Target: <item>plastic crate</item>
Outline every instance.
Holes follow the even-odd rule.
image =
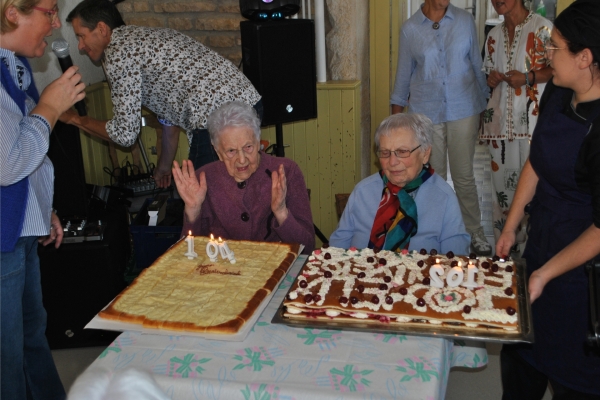
[[[180,239],[183,221],[183,202],[178,199],[169,199],[167,203],[167,214],[164,219],[156,226],[148,226],[148,218],[147,208],[154,198],[147,198],[130,226],[133,242],[135,258],[135,270],[138,272],[149,266],[171,246]]]

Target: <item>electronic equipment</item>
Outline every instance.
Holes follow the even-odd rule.
[[[280,20],[288,16],[291,16],[297,14],[300,8],[300,0],[240,0],[240,10],[242,15],[246,18],[252,20]]]
[[[284,156],[284,151],[282,127],[283,123],[299,121],[317,117],[315,34],[314,20],[305,19],[286,19],[281,21],[242,21],[240,24],[242,47],[243,72],[262,96],[264,111],[262,126],[276,125],[276,156]]]
[[[63,244],[76,243],[80,243],[86,241],[99,241],[103,240],[104,234],[104,225],[101,220],[93,221],[89,222],[85,219],[69,218],[71,219],[62,219],[61,223],[63,227]]]
[[[69,68],[74,65],[71,58],[69,51],[69,44],[66,40],[62,39],[56,39],[52,44],[52,49],[57,57],[63,73]],[[87,116],[86,105],[83,99],[75,103],[75,107],[78,112],[80,116]]]

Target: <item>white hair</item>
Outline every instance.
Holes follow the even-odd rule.
[[[137,368],[128,368],[123,370],[115,371],[102,367],[90,367],[76,379],[71,388],[68,395],[67,400],[129,400],[133,399],[140,400],[170,400],[169,398],[159,386],[151,373]]]

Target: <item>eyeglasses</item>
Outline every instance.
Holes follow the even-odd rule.
[[[231,159],[232,158],[237,155],[237,154],[242,152],[246,154],[246,156],[251,154],[254,152],[255,146],[256,145],[251,144],[250,145],[246,145],[242,147],[243,148],[239,150],[237,149],[229,149],[224,152],[227,158]]]
[[[411,150],[404,150],[398,149],[400,150],[380,150],[376,151],[377,156],[380,158],[388,158],[390,157],[392,153],[398,158],[407,158],[416,150],[422,146],[420,145]]]
[[[554,52],[554,51],[558,50],[565,49],[565,47],[557,47],[549,45],[546,45],[545,48],[546,53],[548,56],[552,56]]]
[[[51,24],[54,24],[58,18],[58,10],[59,12],[58,6],[56,6],[52,9],[48,9],[36,6],[35,6],[31,8],[40,11],[46,14],[49,19]]]

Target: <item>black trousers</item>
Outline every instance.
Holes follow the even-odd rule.
[[[545,393],[549,382],[553,392],[552,400],[600,400],[600,396],[583,393],[567,387],[559,383],[540,372],[520,356],[517,350],[520,345],[508,345],[504,344],[502,348],[500,357],[503,393],[502,400],[541,400]]]

